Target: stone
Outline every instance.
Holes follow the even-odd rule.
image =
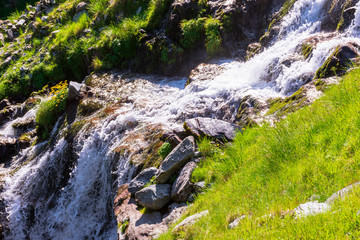
[[[26,20],[24,19],[20,19],[18,22],[17,20],[16,27],[19,28],[23,27],[26,22]]]
[[[172,224],[183,215],[188,208],[187,204],[183,203],[173,203],[168,207],[169,213],[163,218],[162,222],[168,226]]]
[[[194,224],[203,217],[207,215],[208,215],[209,211],[207,210],[201,212],[190,216],[186,218],[181,222],[174,227],[172,231],[173,234],[176,234],[183,230],[189,226],[190,226]]]
[[[14,34],[12,30],[13,29],[9,29],[7,32],[7,38],[10,42],[11,41],[14,39]]]
[[[227,228],[232,229],[236,227],[240,224],[241,220],[245,219],[246,215],[241,215],[243,216],[238,217],[227,226],[229,227]]]
[[[80,19],[80,17],[84,14],[88,15],[87,11],[85,10],[83,10],[75,14],[74,18],[73,16],[73,21],[76,22]]]
[[[16,152],[17,146],[16,142],[16,138],[6,137],[0,137],[0,163],[6,162],[6,161],[10,160],[11,156]]]
[[[159,169],[159,172],[157,176],[156,181],[159,183],[163,183],[167,182],[174,173],[180,169],[190,160],[193,155],[195,151],[195,141],[193,136],[190,136],[186,138],[177,146],[176,146],[164,160]]]
[[[171,188],[171,184],[155,184],[147,187],[135,193],[135,198],[138,203],[144,207],[155,210],[161,209],[163,207],[170,201]]]
[[[80,2],[77,6],[75,12],[76,10],[76,13],[80,12],[87,9],[88,5],[88,3],[84,2]]]
[[[198,138],[203,137],[208,137],[212,139],[219,140],[224,142],[229,141],[233,141],[236,133],[236,131],[240,131],[240,127],[234,124],[220,120],[216,119],[197,117],[198,118],[189,119],[184,122],[184,128],[192,135]]]
[[[316,71],[315,76],[317,78],[324,78],[331,77],[337,75],[343,75],[349,67],[353,66],[353,65],[352,61],[357,57],[359,56],[358,52],[360,47],[355,43],[346,43],[346,44],[338,46],[336,49],[320,68]]]
[[[133,179],[132,180],[129,185],[129,189],[128,189],[131,194],[135,194],[136,192],[140,190],[148,183],[149,183],[152,178],[158,173],[158,169],[154,167],[149,168],[145,169],[141,172]]]
[[[360,182],[356,182],[356,183],[350,185],[338,191],[330,196],[325,202],[326,204],[331,205],[338,199],[342,199],[348,194],[352,191],[353,191],[355,187],[359,187],[358,186],[360,183]]]
[[[314,215],[316,214],[325,212],[329,210],[330,208],[330,206],[328,204],[324,203],[319,203],[316,201],[314,202],[309,202],[302,204],[301,204],[296,208],[293,211],[296,217],[304,217],[310,215]]]
[[[83,85],[84,84],[82,84],[75,82],[71,81],[69,84],[68,96],[68,100],[70,101],[74,101],[74,100],[78,99],[80,90]]]
[[[193,189],[194,187],[194,192],[198,194],[204,191],[204,190],[206,186],[205,182],[203,181],[199,182],[198,182],[194,184]]]
[[[193,188],[193,185],[190,180],[191,180],[191,175],[196,166],[196,163],[192,162],[188,162],[181,171],[177,178],[172,187],[171,194],[171,199],[176,202],[185,202],[189,196]]]

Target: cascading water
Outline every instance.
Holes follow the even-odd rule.
[[[126,95],[131,101],[122,105],[114,114],[99,122],[90,131],[84,132],[71,142],[60,136],[54,146],[42,143],[24,150],[13,160],[23,165],[14,173],[7,172],[5,190],[1,196],[6,202],[8,218],[6,239],[116,239],[116,223],[112,207],[114,192],[117,186],[128,181],[132,174],[128,158],[124,157],[116,158],[112,151],[124,141],[125,137],[146,123],[161,123],[167,127],[181,123],[185,118],[196,116],[213,116],[224,106],[229,106],[234,117],[240,100],[249,94],[260,99],[288,96],[305,83],[312,79],[316,70],[321,66],[334,48],[340,44],[348,41],[360,43],[358,30],[359,26],[360,4],[356,5],[355,18],[347,31],[332,38],[318,43],[308,59],[299,57],[298,49],[305,40],[319,33],[321,22],[325,13],[322,8],[326,0],[298,0],[290,11],[282,20],[278,37],[272,45],[246,62],[226,61],[222,65],[227,69],[213,80],[193,82],[184,89],[185,79],[161,79],[153,77],[130,79],[122,79],[120,75],[116,81],[121,82],[116,94]],[[7,126],[0,131],[11,132],[11,127]],[[129,122],[136,123],[138,127],[129,127]],[[75,154],[68,156],[70,152]]]

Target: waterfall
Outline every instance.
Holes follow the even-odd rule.
[[[281,20],[279,33],[275,41],[266,49],[245,62],[226,60],[218,63],[227,69],[215,79],[195,82],[185,87],[186,78],[162,78],[151,76],[121,80],[118,86],[119,90],[125,93],[131,101],[125,103],[112,115],[98,122],[88,130],[83,129],[71,143],[59,134],[55,144],[40,143],[25,150],[12,160],[19,165],[15,170],[6,172],[5,189],[1,196],[5,200],[8,217],[6,239],[117,239],[115,215],[113,213],[112,202],[118,186],[129,181],[133,170],[127,156],[116,157],[113,150],[130,134],[138,128],[128,128],[128,122],[139,123],[138,129],[149,123],[162,123],[166,129],[180,125],[184,119],[196,116],[213,116],[225,106],[229,106],[234,117],[241,98],[250,95],[263,99],[288,96],[296,91],[305,83],[312,79],[316,71],[338,44],[350,41],[360,44],[359,34],[360,4],[356,5],[355,19],[344,33],[337,33],[336,37],[318,43],[309,58],[300,57],[299,48],[304,41],[320,33],[321,21],[324,15],[323,6],[326,0],[297,0],[290,12]],[[1,128],[0,133],[4,135],[12,135],[11,123]],[[34,116],[33,111],[24,117]]]

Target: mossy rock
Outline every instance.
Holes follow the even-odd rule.
[[[289,113],[293,112],[303,106],[307,98],[306,97],[306,93],[305,95],[304,91],[302,86],[301,88],[290,96],[285,98],[273,98],[268,100],[269,105],[270,107],[266,114],[267,115],[274,115],[277,117],[281,117]]]
[[[348,43],[348,44],[340,46],[338,46],[334,52],[328,57],[322,66],[316,71],[315,76],[316,79],[330,77],[338,75],[343,75],[349,67],[353,66],[352,58],[353,59],[357,57],[358,57],[358,52],[359,46],[353,43]]]

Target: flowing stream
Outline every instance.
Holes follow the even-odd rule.
[[[299,47],[304,41],[319,34],[321,22],[325,13],[322,8],[326,0],[298,0],[290,11],[282,20],[278,37],[269,47],[246,62],[241,62],[226,60],[218,63],[227,69],[211,81],[196,81],[185,87],[186,78],[162,78],[149,76],[135,79],[125,79],[120,77],[114,81],[121,82],[119,92],[127,95],[131,101],[122,105],[114,114],[98,122],[89,130],[84,130],[72,141],[61,137],[62,130],[53,144],[41,143],[26,149],[13,159],[17,167],[0,169],[0,173],[5,176],[5,189],[1,196],[5,200],[8,218],[6,239],[117,239],[117,229],[112,203],[118,186],[129,181],[133,170],[127,156],[114,155],[114,149],[126,140],[126,136],[142,128],[147,124],[161,123],[165,129],[180,125],[185,118],[197,116],[217,117],[218,112],[227,107],[233,119],[241,99],[249,94],[259,99],[288,96],[297,90],[305,83],[312,79],[316,71],[324,62],[336,46],[345,42],[354,42],[360,44],[359,35],[360,7],[359,2],[356,6],[355,18],[347,30],[328,40],[319,42],[308,59],[300,58]],[[13,133],[11,127],[13,122],[1,127],[0,134],[9,136]],[[28,114],[34,116],[34,111]]]

